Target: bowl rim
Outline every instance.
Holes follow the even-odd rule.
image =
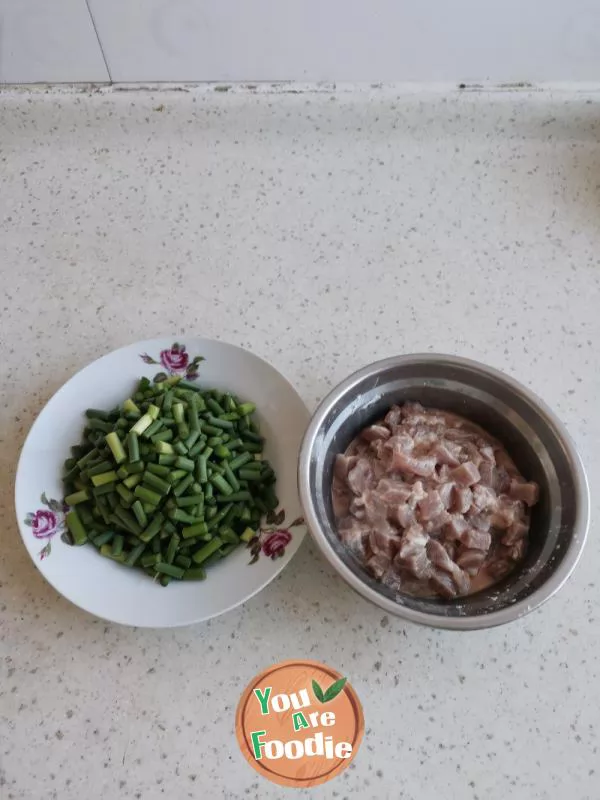
[[[560,590],[574,570],[582,554],[588,536],[590,509],[589,484],[583,463],[574,443],[565,426],[545,402],[523,384],[501,371],[472,359],[441,353],[416,353],[389,357],[371,363],[357,370],[335,386],[319,404],[310,421],[302,441],[298,463],[298,482],[300,498],[309,532],[324,556],[351,588],[386,611],[415,623],[437,628],[453,630],[475,630],[498,626],[520,618],[538,608]],[[475,616],[448,617],[420,611],[403,606],[371,589],[340,559],[320,526],[310,492],[310,461],[317,444],[318,433],[323,421],[340,397],[367,377],[394,366],[433,363],[475,369],[489,377],[501,382],[533,404],[546,421],[555,431],[573,466],[577,513],[574,531],[562,561],[544,584],[528,596],[506,608]]]

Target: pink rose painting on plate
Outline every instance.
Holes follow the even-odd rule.
[[[205,358],[196,355],[191,361],[185,345],[175,342],[170,348],[162,350],[157,359],[146,353],[140,355],[141,359],[147,364],[155,364],[161,366],[165,371],[156,375],[155,380],[163,379],[169,376],[184,378],[188,380],[195,380],[199,375],[198,369],[199,365]]]
[[[65,534],[65,516],[69,507],[62,502],[52,499],[48,499],[44,492],[41,497],[40,501],[46,508],[39,509],[32,513],[28,513],[23,522],[32,529],[33,536],[37,539],[45,541],[45,545],[39,552],[39,556],[41,560],[50,555],[51,549],[51,540],[56,534]]]
[[[269,511],[266,518],[267,527],[262,527],[247,544],[252,556],[249,565],[257,562],[261,554],[274,560],[283,556],[287,546],[292,539],[293,535],[290,529],[304,525],[304,519],[300,517],[296,519],[286,528],[280,527],[285,521],[285,512],[282,508],[279,512]]]
[[[271,558],[279,557],[279,554],[283,555],[285,548],[292,538],[292,534],[287,530],[274,530],[276,531],[269,532],[263,540],[261,549],[264,555]]]

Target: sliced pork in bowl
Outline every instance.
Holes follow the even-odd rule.
[[[538,502],[539,486],[523,477],[502,444],[470,421],[453,413],[424,408],[421,404],[408,402],[400,406],[394,405],[382,420],[366,427],[352,440],[345,453],[336,455],[332,491],[335,520],[340,540],[350,548],[374,577],[409,594],[452,598],[482,590],[506,575],[522,561],[526,553],[530,523],[530,508]]]
[[[304,437],[299,464],[299,486],[307,523],[322,552],[351,586],[386,610],[416,622],[453,629],[472,629],[505,623],[536,608],[564,584],[580,556],[587,534],[589,507],[587,480],[579,457],[561,422],[535,395],[502,373],[466,359],[428,354],[393,358],[363,368],[334,389],[317,410]]]

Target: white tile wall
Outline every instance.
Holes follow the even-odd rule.
[[[501,82],[524,81],[600,81],[600,0],[355,0],[88,0],[103,48],[99,44],[85,0],[0,0],[0,82],[104,81],[110,78],[103,60],[103,49],[113,81],[120,81],[386,81]]]
[[[101,82],[109,79],[102,53],[85,0],[0,0],[0,82],[9,83],[53,82]]]
[[[599,0],[386,0],[91,0],[91,6],[113,78],[118,81],[249,81],[293,79],[303,81],[515,81],[600,80],[600,4]]]

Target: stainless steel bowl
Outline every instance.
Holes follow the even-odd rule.
[[[418,623],[442,628],[468,630],[494,626],[517,619],[541,605],[562,587],[577,563],[585,543],[589,519],[589,491],[584,468],[568,433],[550,409],[530,391],[500,372],[470,360],[443,355],[419,354],[384,359],[359,370],[336,387],[321,403],[311,421],[304,438],[299,459],[299,490],[308,525],[323,554],[352,588],[388,612]],[[504,444],[525,477],[540,484],[540,502],[533,509],[529,549],[524,563],[500,583],[475,594],[451,601],[398,595],[372,578],[337,538],[331,500],[332,473],[335,455],[342,452],[363,427],[382,417],[392,404],[409,400],[461,414],[482,426]]]

